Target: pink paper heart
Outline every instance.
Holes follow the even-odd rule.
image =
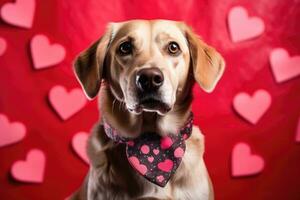
[[[128,159],[130,163],[137,171],[143,175],[145,175],[146,174],[148,170],[146,166],[140,163],[137,157],[133,156],[131,157],[128,158]]]
[[[163,171],[166,172],[170,172],[172,169],[174,164],[172,160],[168,159],[165,160],[165,161],[158,163],[158,168]]]
[[[279,83],[289,80],[296,77],[300,75],[300,55],[296,56],[290,57],[288,53],[285,49],[281,48],[277,48],[273,50],[272,51],[270,55],[270,62],[272,71],[276,81]]]
[[[238,42],[254,38],[262,34],[263,33],[265,28],[263,20],[257,17],[248,17],[248,15],[247,11],[244,7],[238,6],[230,9],[228,17],[229,33],[230,31],[231,38],[233,42]]]
[[[1,56],[5,53],[7,46],[6,40],[4,38],[0,38],[0,56]]]
[[[61,62],[65,57],[66,52],[64,47],[62,45],[58,44],[50,44],[48,38],[44,35],[36,35],[32,38],[30,48],[31,46],[31,53],[35,69],[41,69],[49,67],[57,64]]]
[[[84,107],[87,102],[87,100],[81,89],[77,88],[72,90],[69,92],[65,91],[67,90],[62,86],[54,86],[50,91],[49,96],[49,100],[52,106],[58,114],[63,120],[66,120],[79,111]]]
[[[1,16],[4,21],[12,25],[21,27],[26,28],[31,28],[33,23],[35,8],[35,0],[16,0],[16,2],[14,3],[7,3],[2,6],[1,11]]]
[[[300,118],[299,118],[296,132],[296,142],[300,142]]]
[[[11,169],[11,173],[14,178],[19,181],[26,182],[38,183],[42,183],[44,179],[45,162],[46,162],[45,154],[41,150],[35,149],[33,149],[28,152],[27,157],[25,161],[16,161],[13,165]]]
[[[264,167],[264,161],[261,156],[251,154],[250,147],[248,144],[243,143],[239,143],[234,146],[232,154],[232,176],[237,177],[254,175],[262,171]]]
[[[8,145],[13,144],[20,141],[25,137],[26,133],[26,128],[24,124],[20,122],[14,122],[10,123],[8,119],[5,115],[1,114],[0,115],[0,147],[2,147]]]
[[[77,154],[85,163],[89,164],[89,159],[87,155],[87,146],[88,134],[85,132],[80,132],[76,134],[75,134],[72,139],[72,146],[74,150]]]
[[[234,98],[233,102],[233,106],[237,113],[252,124],[256,124],[260,119],[266,111],[267,111],[271,104],[271,95],[265,90],[260,89],[256,91],[252,97],[247,94],[248,93],[238,93]]]

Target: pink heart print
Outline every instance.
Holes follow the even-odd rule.
[[[42,150],[34,149],[33,149],[28,152],[27,157],[25,161],[17,161],[12,165],[11,172],[12,175],[16,180],[24,182],[38,183],[42,183],[44,179],[44,175],[46,159],[45,155]]]
[[[35,5],[35,0],[16,0],[16,2],[14,3],[10,3],[10,2],[3,5],[1,9],[1,16],[4,21],[12,25],[17,26],[24,28],[31,28],[33,24],[34,15],[35,11],[36,3]]]
[[[69,92],[62,86],[55,86],[50,90],[49,95],[49,99],[50,103],[54,109],[63,120],[67,120],[68,119],[76,113],[80,111],[86,104],[87,100],[81,89],[77,88],[73,89]]]
[[[89,159],[87,155],[87,146],[88,134],[85,132],[80,132],[76,134],[75,134],[72,139],[72,146],[74,150],[77,154],[85,163],[89,164]]]
[[[296,135],[296,142],[300,142],[300,118],[299,118],[297,126]]]
[[[34,36],[31,41],[30,48],[31,46],[31,53],[34,66],[35,69],[41,69],[49,67],[60,63],[65,57],[66,53],[65,49],[62,45],[58,44],[50,44],[48,38],[44,35],[39,34]]]
[[[268,109],[270,107],[272,99],[270,94],[265,90],[260,89],[255,92],[253,96],[251,96],[246,93],[242,92],[243,93],[238,93],[234,98],[233,102],[233,106],[236,112],[241,116],[248,121],[253,124],[256,124],[261,118]]]
[[[172,169],[174,164],[172,160],[168,159],[165,160],[165,161],[158,163],[158,168],[163,171],[166,172],[170,172]]]
[[[237,177],[247,176],[254,175],[259,173],[263,170],[264,166],[264,161],[262,157],[258,155],[251,154],[250,147],[248,144],[244,143],[239,143],[234,146],[232,154],[232,176]]]
[[[0,37],[0,56],[1,56],[5,53],[7,46],[6,40],[5,39]]]
[[[161,142],[161,148],[163,149],[167,149],[171,147],[173,143],[172,139],[171,138],[167,136],[168,137],[163,137],[160,142]]]
[[[131,157],[128,158],[128,159],[132,166],[139,172],[143,175],[145,175],[146,174],[148,170],[146,166],[146,165],[141,164],[137,157],[133,156]]]
[[[228,21],[229,31],[231,38],[233,42],[239,42],[257,37],[261,35],[264,31],[265,30],[265,26],[263,20],[258,17],[249,17],[248,14],[247,10],[243,7],[239,6],[237,6],[230,9],[228,17]]]
[[[24,124],[20,122],[9,122],[8,118],[5,115],[1,114],[0,115],[0,147],[6,146],[20,141],[25,137],[26,133],[26,128]]]
[[[288,53],[285,49],[281,48],[277,48],[273,50],[272,51],[270,55],[270,62],[272,71],[276,81],[279,83],[289,80],[296,77],[300,75],[300,57],[299,55],[291,57],[290,57]]]

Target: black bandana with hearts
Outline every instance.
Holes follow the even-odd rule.
[[[140,174],[148,180],[153,183],[162,187],[166,185],[171,177],[176,171],[181,162],[185,152],[186,147],[185,140],[189,138],[192,131],[193,117],[192,112],[184,126],[180,130],[177,134],[169,134],[164,137],[162,137],[155,133],[145,133],[141,134],[138,138],[132,139],[121,137],[117,130],[110,126],[104,119],[104,128],[105,132],[109,138],[118,143],[126,143],[126,152],[128,160],[132,167]]]

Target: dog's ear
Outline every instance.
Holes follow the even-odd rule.
[[[198,35],[193,32],[191,28],[185,25],[185,32],[189,47],[191,60],[191,64],[193,68],[194,77],[197,82],[204,91],[208,92],[212,92],[223,73],[225,68],[225,63],[223,57],[213,48],[208,45],[202,41]]]
[[[100,88],[101,81],[103,74],[104,62],[108,46],[110,42],[111,36],[111,24],[107,29],[105,33],[99,40],[94,43],[88,48],[79,54],[75,61],[74,66],[74,70],[77,77],[82,87],[86,94],[89,99],[93,99],[97,94]]]

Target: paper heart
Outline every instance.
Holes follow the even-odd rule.
[[[237,177],[254,175],[262,171],[264,167],[264,161],[261,156],[251,154],[250,147],[248,144],[244,143],[239,143],[234,146],[232,154],[232,176]]]
[[[263,33],[265,28],[263,20],[257,17],[248,17],[248,15],[247,11],[244,7],[238,6],[230,9],[228,17],[228,23],[230,35],[233,42],[238,42],[246,40],[257,37]]]
[[[16,0],[16,2],[14,3],[7,3],[2,6],[1,11],[1,16],[4,21],[12,25],[13,25],[25,28],[31,28],[33,23],[35,8],[35,0]]]
[[[256,124],[260,119],[266,111],[267,111],[271,104],[271,95],[265,90],[260,89],[256,91],[252,97],[250,96],[246,93],[242,92],[243,93],[238,93],[234,98],[233,102],[233,106],[237,113],[252,124]]]
[[[7,46],[6,40],[4,38],[0,38],[0,56],[1,56],[5,53]]]
[[[299,118],[296,132],[296,142],[300,142],[300,118]]]
[[[87,102],[87,100],[81,89],[77,88],[72,90],[69,92],[65,91],[67,90],[62,86],[54,86],[50,91],[49,96],[49,100],[52,106],[58,114],[63,120],[67,120],[68,119],[83,108]]]
[[[77,154],[85,163],[89,164],[89,159],[87,155],[87,146],[88,134],[85,132],[79,132],[73,136],[72,142],[72,146],[74,150]]]
[[[128,158],[128,159],[131,165],[139,172],[143,175],[145,175],[146,174],[148,170],[146,166],[140,163],[137,157],[133,156],[131,157]]]
[[[24,124],[20,122],[14,122],[10,123],[8,119],[5,115],[1,114],[0,115],[0,147],[1,147],[15,143],[20,141],[25,137],[26,133],[26,128]]]
[[[42,150],[35,149],[33,149],[28,152],[27,157],[25,161],[16,161],[13,165],[11,169],[11,173],[14,178],[19,181],[26,182],[38,183],[42,183],[44,179],[44,173],[46,160],[45,155]]]
[[[61,62],[65,57],[66,52],[64,47],[62,45],[58,44],[50,44],[48,38],[44,35],[39,34],[41,35],[36,35],[32,38],[30,46],[31,48],[31,53],[34,66],[35,69],[40,69],[49,67],[57,64]]]
[[[165,161],[158,163],[158,168],[163,171],[166,172],[170,172],[172,169],[174,165],[173,161],[169,159],[166,159]]]
[[[288,53],[285,49],[281,48],[275,48],[270,54],[270,62],[272,71],[276,81],[279,83],[289,80],[296,77],[300,75],[300,55],[296,56],[290,57]]]

